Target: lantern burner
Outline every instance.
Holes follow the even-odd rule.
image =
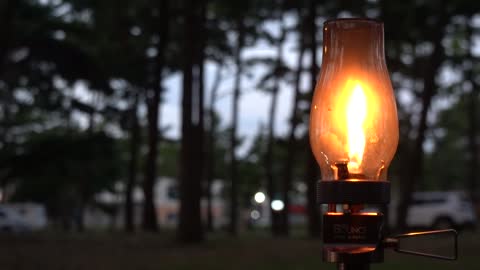
[[[366,179],[366,175],[359,173],[351,173],[349,170],[348,165],[348,161],[339,161],[341,162],[336,162],[334,166],[334,170],[336,171],[336,179],[340,180],[357,179]]]

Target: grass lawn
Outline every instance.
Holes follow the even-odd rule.
[[[117,270],[126,269],[137,270],[160,269],[171,269],[252,270],[279,270],[336,269],[334,265],[322,263],[320,241],[299,238],[287,239],[273,239],[261,234],[244,234],[235,239],[217,235],[210,236],[206,243],[194,246],[182,246],[175,242],[172,234],[154,235],[141,234],[131,236],[118,233],[106,234],[95,233],[81,234],[49,233],[30,235],[0,236],[0,270],[11,270],[41,269],[50,270],[81,270],[94,269]],[[387,252],[384,264],[372,265],[371,269],[407,270],[420,269],[442,270],[451,269],[480,269],[478,258],[480,249],[480,233],[466,232],[460,235],[460,259],[455,262],[442,261]],[[417,246],[427,245],[427,242],[415,242]]]

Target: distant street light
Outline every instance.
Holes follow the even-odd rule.
[[[280,200],[273,200],[271,203],[271,208],[275,211],[282,211],[284,208],[284,202]]]
[[[265,194],[262,192],[257,192],[254,196],[255,203],[256,202],[260,204],[264,202],[266,198]]]
[[[252,212],[251,210],[250,217],[254,220],[258,220],[261,216],[259,211],[257,210],[253,210]]]

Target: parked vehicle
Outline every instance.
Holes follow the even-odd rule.
[[[462,191],[438,191],[434,192],[416,192],[412,194],[412,203],[408,210],[406,222],[407,226],[415,228],[433,228],[437,229],[473,227],[476,223],[476,216],[472,202],[467,194]],[[391,205],[390,224],[396,225],[396,211],[398,203],[394,200]]]
[[[10,208],[6,207],[1,207],[0,210],[0,231],[3,232],[8,232],[21,231],[25,230],[25,226],[17,212]]]
[[[44,229],[47,225],[47,219],[46,212],[44,206],[39,204],[33,203],[16,203],[12,204],[0,204],[0,231],[16,232],[33,231]]]

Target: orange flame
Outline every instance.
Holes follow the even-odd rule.
[[[348,150],[349,159],[348,166],[350,172],[357,173],[362,163],[365,145],[365,137],[364,124],[367,114],[367,99],[362,86],[357,82],[354,86],[347,105],[347,128]]]

